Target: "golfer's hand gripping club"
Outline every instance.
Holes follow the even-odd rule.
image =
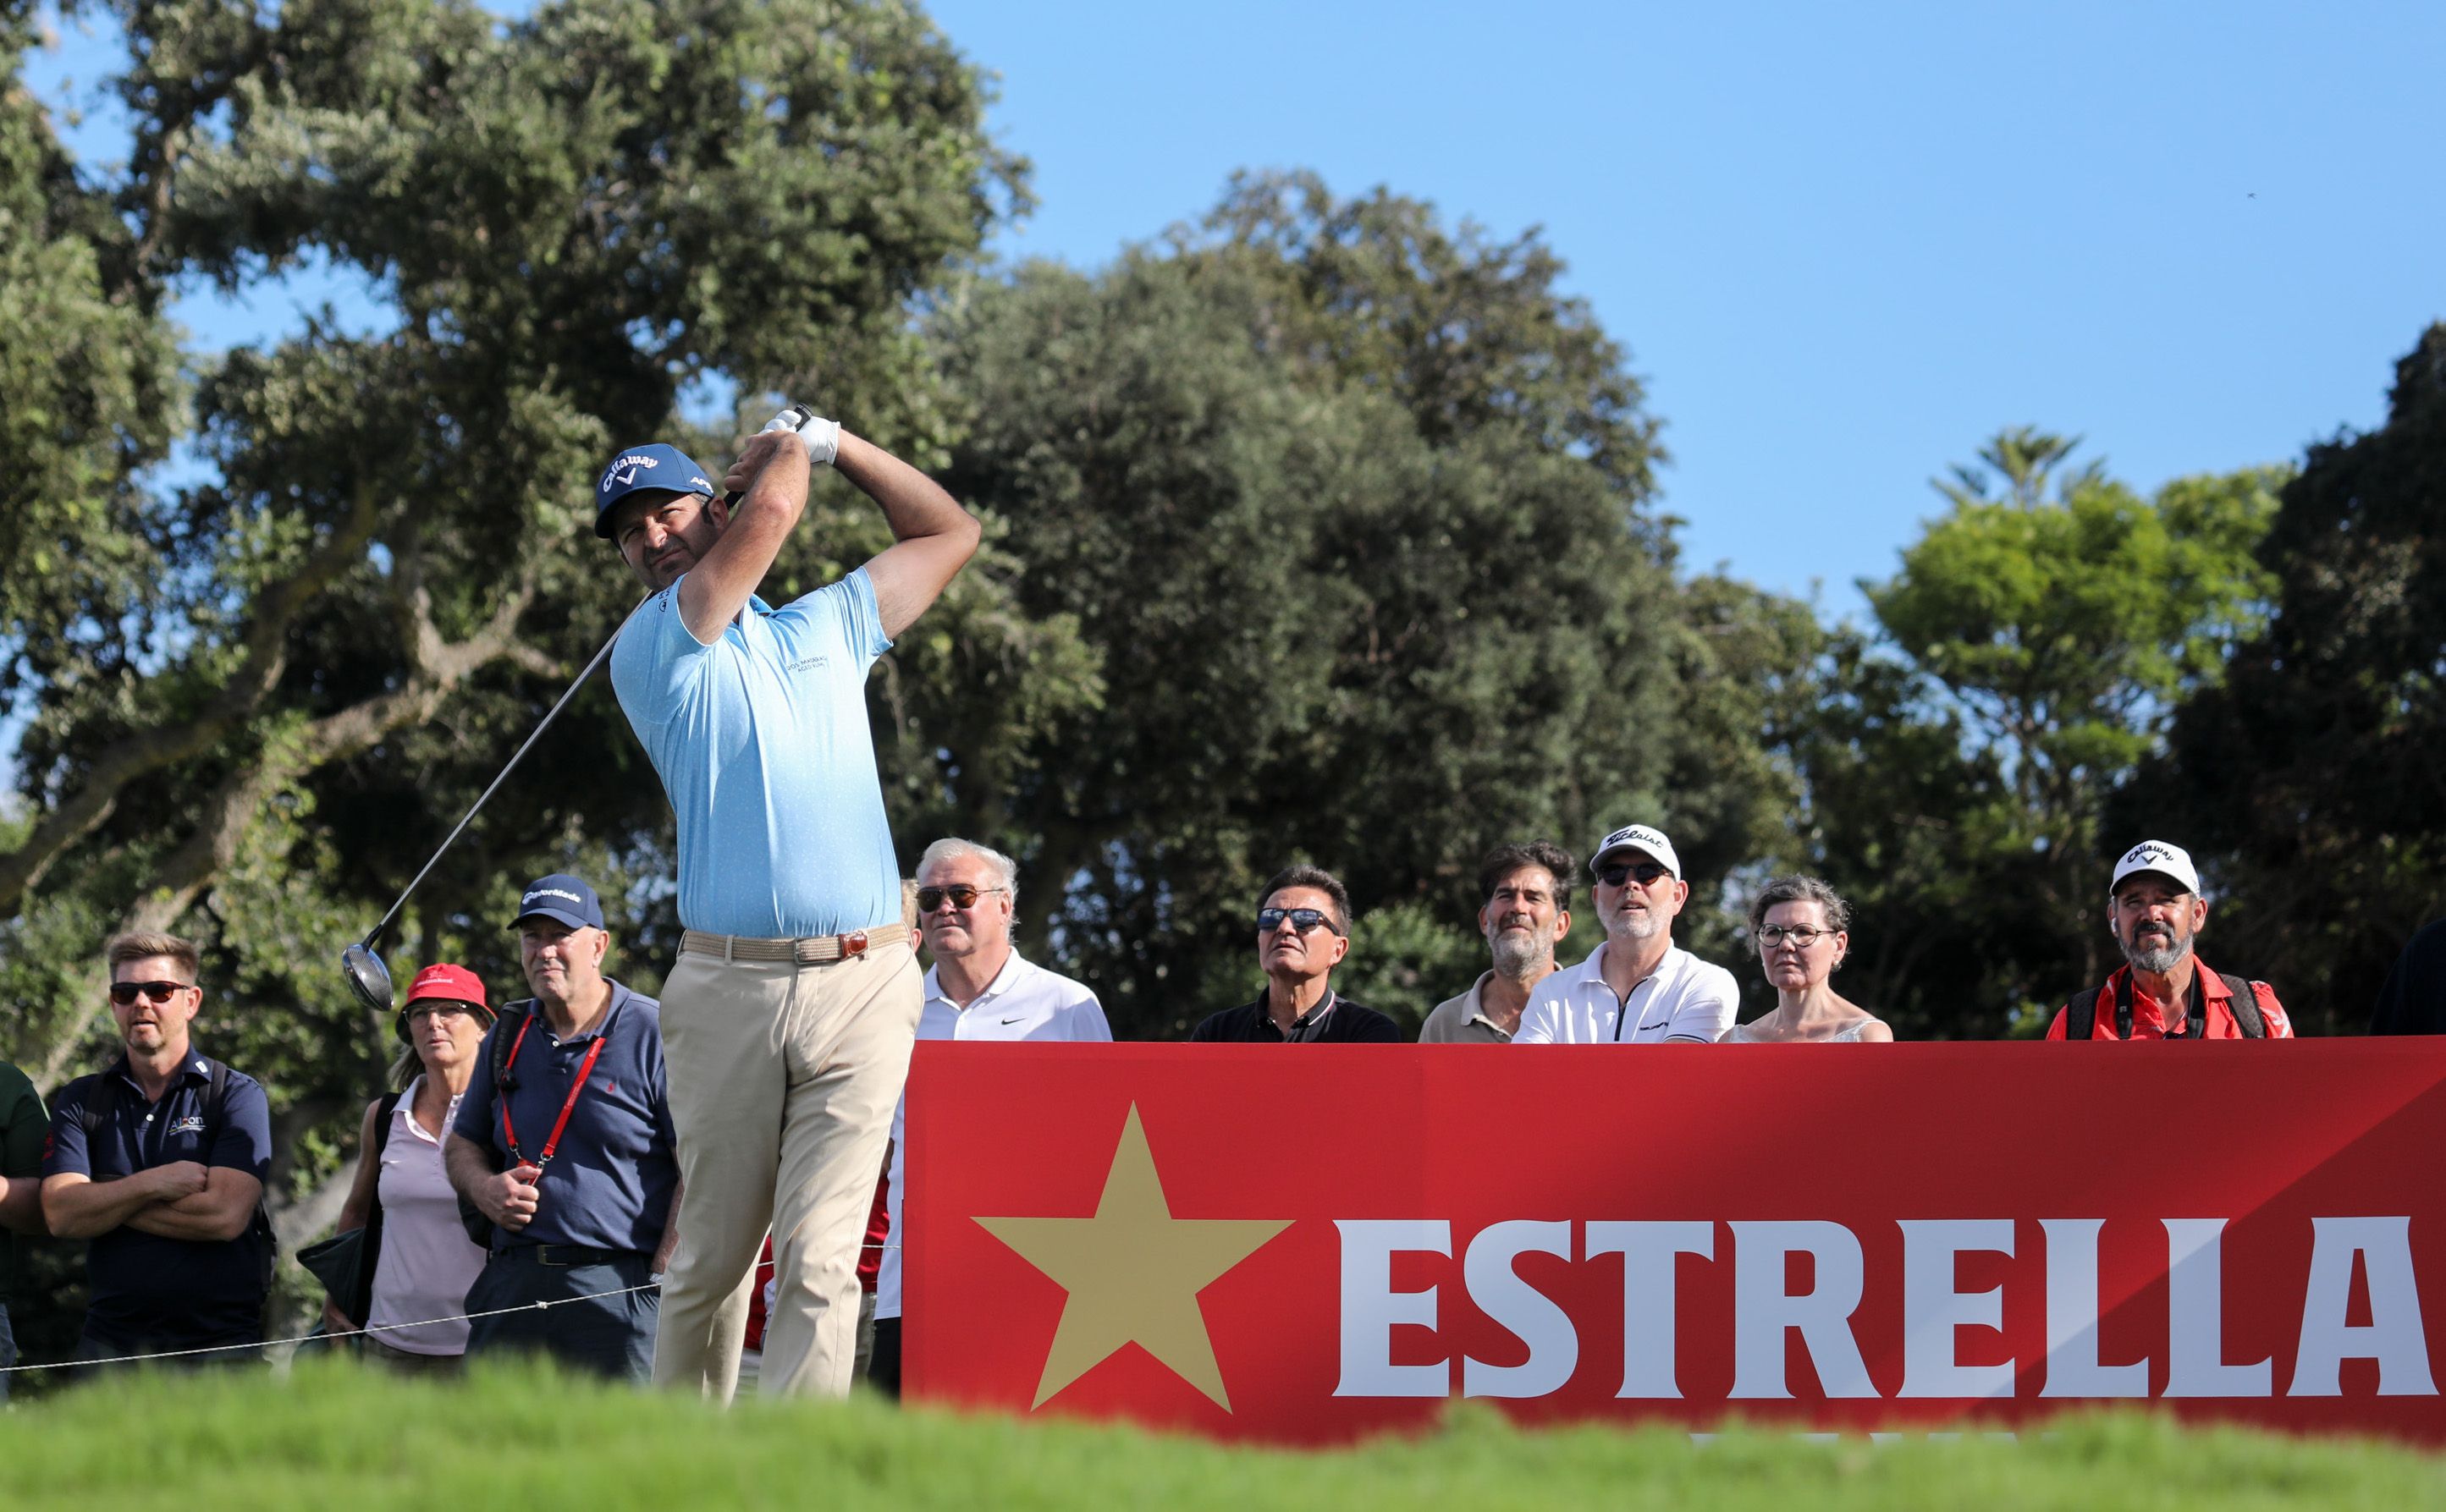
[[[768,420],[759,434],[786,431],[799,436],[811,465],[831,465],[837,458],[840,424],[836,420],[818,417],[804,404],[792,404]],[[724,506],[735,509],[743,495],[733,490],[724,495]]]

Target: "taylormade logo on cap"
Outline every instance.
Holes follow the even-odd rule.
[[[2192,858],[2183,849],[2162,841],[2145,840],[2125,852],[2117,865],[2110,885],[2110,897],[2119,888],[2121,882],[2134,873],[2148,872],[2163,875],[2180,884],[2185,891],[2194,894],[2201,892],[2200,881]]]
[[[1674,847],[1660,830],[1642,825],[1629,825],[1612,831],[1599,842],[1589,864],[1592,875],[1610,851],[1627,848],[1634,848],[1644,851],[1665,866],[1677,882],[1682,879],[1682,871]]]
[[[587,901],[575,892],[555,888],[537,888],[527,893],[522,899],[521,907],[532,907],[538,899],[558,898],[582,906]]]

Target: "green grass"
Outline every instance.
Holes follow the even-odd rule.
[[[489,1508],[974,1507],[1345,1508],[1357,1506],[1821,1508],[2218,1507],[2446,1506],[2446,1460],[2377,1444],[2299,1441],[2237,1431],[2186,1431],[2142,1415],[2079,1420],[2016,1442],[1804,1443],[1779,1433],[1734,1433],[1699,1447],[1675,1430],[1515,1432],[1489,1411],[1458,1412],[1438,1432],[1331,1453],[1262,1452],[1075,1424],[898,1411],[870,1400],[837,1406],[747,1402],[732,1412],[535,1372],[485,1373],[460,1387],[396,1382],[325,1362],[288,1378],[128,1378],[61,1393],[0,1416],[0,1502],[12,1512],[139,1508],[176,1512]]]

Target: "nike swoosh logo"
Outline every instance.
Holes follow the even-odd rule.
[[[1007,1025],[1013,1024],[1021,1021],[1025,1015],[1020,1017],[1007,1017],[1001,1020],[1002,1024]]]

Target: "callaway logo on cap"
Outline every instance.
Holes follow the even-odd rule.
[[[2184,891],[2197,895],[2202,890],[2198,874],[2189,852],[2180,848],[2158,840],[2145,840],[2125,851],[2115,868],[2109,888],[2111,897],[2125,879],[2134,873],[2146,872],[2161,875],[2179,884]]]
[[[649,491],[661,494],[697,494],[710,498],[718,493],[703,467],[679,449],[664,442],[623,449],[606,467],[598,479],[597,536],[609,539],[611,515],[620,502],[632,494]]]

